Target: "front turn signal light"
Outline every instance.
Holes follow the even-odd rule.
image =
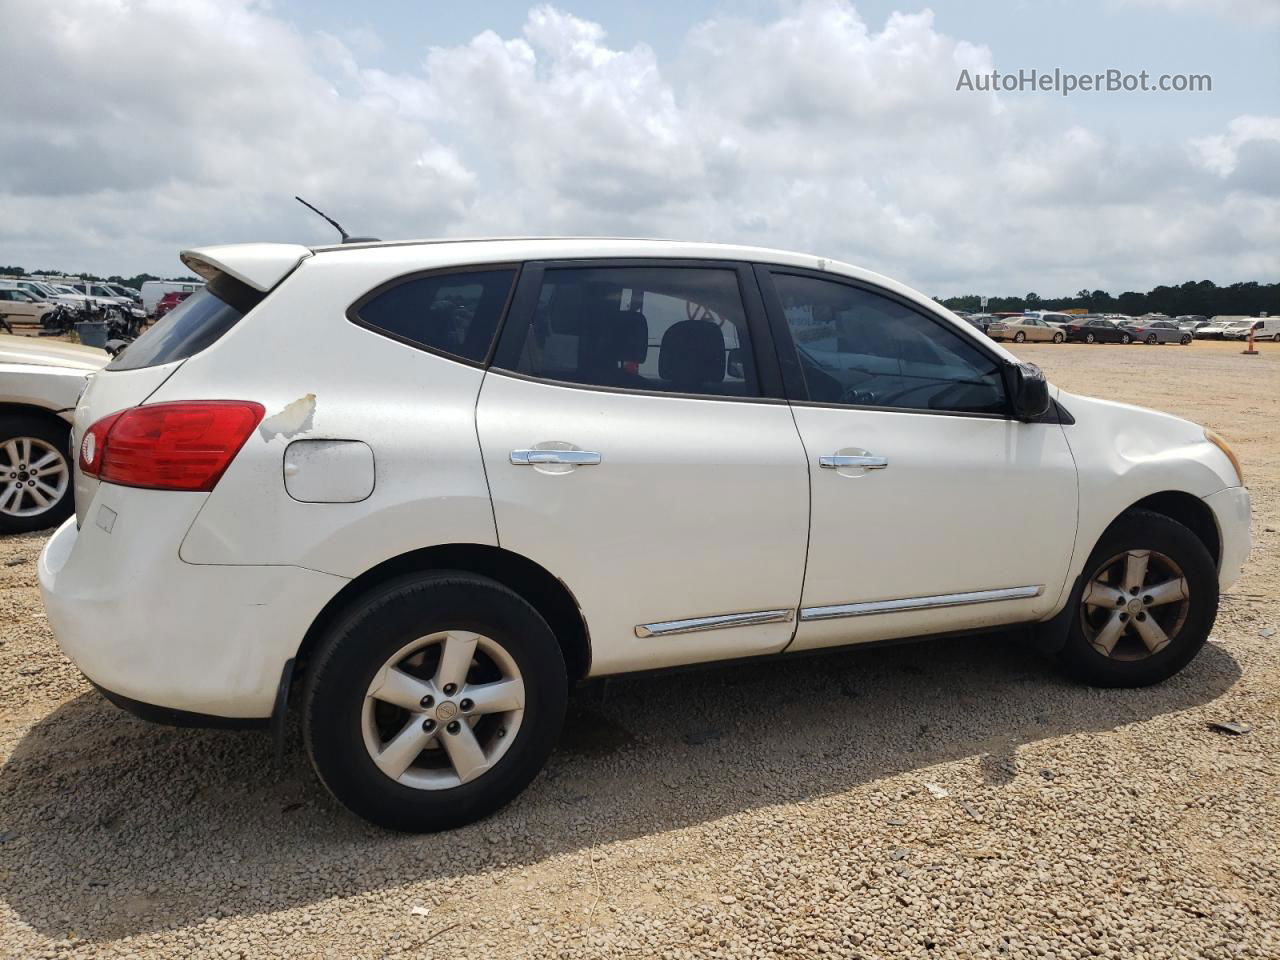
[[[1221,450],[1231,463],[1237,475],[1240,486],[1244,486],[1243,472],[1239,460],[1223,437],[1212,430],[1206,428],[1204,432],[1205,438]]]

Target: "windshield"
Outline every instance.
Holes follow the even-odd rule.
[[[187,359],[212,345],[236,324],[265,295],[230,277],[221,274],[202,290],[190,295],[135,341],[118,354],[107,367],[107,371],[133,370]]]

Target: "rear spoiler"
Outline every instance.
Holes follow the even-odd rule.
[[[295,244],[273,243],[247,243],[210,246],[183,250],[180,255],[182,262],[195,273],[210,282],[222,275],[227,275],[262,293],[270,291],[313,252],[307,247]]]

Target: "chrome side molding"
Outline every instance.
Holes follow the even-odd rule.
[[[639,638],[658,637],[711,630],[780,622],[791,622],[796,610],[789,608],[682,619],[639,625],[635,626],[635,635]]]
[[[1033,598],[1043,593],[1044,585],[1030,585],[964,593],[808,607],[800,610],[800,621],[813,621],[872,615],[876,614],[949,607],[1008,600]]]

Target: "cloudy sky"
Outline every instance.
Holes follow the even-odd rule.
[[[655,236],[758,243],[826,254],[890,274],[931,294],[1119,291],[1190,279],[1276,281],[1280,262],[1280,0],[822,0],[693,0],[446,3],[428,0],[353,3],[336,0],[0,0],[0,264],[124,274],[181,272],[176,251],[200,243],[258,240],[331,241],[333,231],[291,199],[301,193],[351,230],[385,238],[566,233]],[[1116,70],[1212,75],[1209,93],[981,93],[956,90],[961,73],[1054,68],[1080,73]]]

